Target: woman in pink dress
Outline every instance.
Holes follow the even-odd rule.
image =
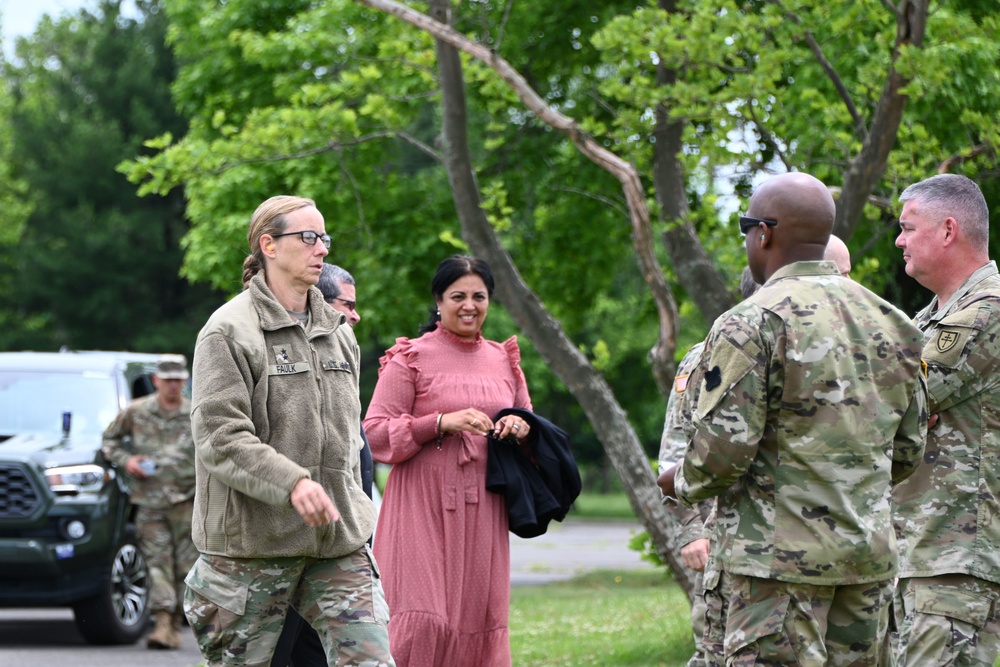
[[[508,630],[510,575],[508,521],[503,497],[486,491],[487,435],[513,436],[527,445],[531,425],[513,415],[494,423],[491,417],[507,406],[532,409],[515,336],[502,343],[486,340],[481,333],[494,285],[489,266],[481,259],[456,255],[441,262],[430,287],[437,305],[416,339],[399,338],[380,361],[379,378],[364,423],[375,460],[393,465],[387,481],[374,546],[390,611],[389,631],[391,651],[399,667],[508,667],[511,663]]]

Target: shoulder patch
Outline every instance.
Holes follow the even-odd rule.
[[[961,338],[961,334],[959,331],[951,329],[943,329],[939,331],[935,344],[938,352],[943,353],[947,352],[957,345]]]
[[[972,306],[943,318],[939,323],[928,332],[929,337],[924,346],[923,355],[929,363],[953,369],[960,361],[969,342],[988,322],[987,312],[982,312],[982,306]]]
[[[756,345],[741,347],[725,336],[719,336],[705,364],[711,367],[704,374],[704,388],[699,394],[696,410],[697,417],[702,418],[714,409],[733,387],[755,368],[757,360],[748,353],[746,347],[757,349]]]
[[[686,391],[688,380],[690,376],[688,373],[684,375],[678,376],[675,379],[675,385],[674,389],[676,393],[682,393]]]
[[[717,365],[705,373],[705,389],[709,391],[713,390],[721,384],[722,378],[721,368]]]

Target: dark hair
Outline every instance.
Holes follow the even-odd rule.
[[[429,307],[430,316],[427,322],[420,327],[418,331],[420,335],[435,330],[440,319],[440,315],[437,302],[443,300],[445,290],[457,280],[467,275],[474,274],[479,276],[483,281],[487,289],[488,296],[492,297],[495,283],[488,263],[484,259],[460,255],[454,255],[440,262],[431,284],[431,292],[435,299],[435,303]]]
[[[342,292],[342,284],[355,285],[355,281],[352,275],[344,269],[336,265],[324,263],[321,269],[321,274],[316,286],[323,294],[325,300],[329,302],[339,297]]]

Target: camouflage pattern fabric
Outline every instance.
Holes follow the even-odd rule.
[[[702,572],[696,574],[695,591],[691,605],[691,624],[695,647],[695,651],[687,663],[687,667],[702,667],[705,663],[703,640],[705,633],[706,609],[706,601],[702,587]]]
[[[894,490],[893,499],[898,504],[896,529],[907,557],[900,571],[903,577],[924,577],[942,574],[965,573],[1000,584],[1000,399],[1000,276],[994,261],[973,273],[941,309],[935,300],[914,318],[925,334],[923,354],[928,366],[929,411],[938,414],[939,422],[928,433],[924,463],[913,476]]]
[[[663,472],[681,460],[693,431],[692,422],[692,410],[697,398],[699,382],[692,374],[698,367],[705,342],[699,342],[690,348],[678,365],[673,386],[668,398],[658,460],[659,474]],[[666,508],[677,520],[681,529],[675,537],[676,543],[682,547],[698,539],[710,539],[710,532],[706,532],[705,521],[715,501],[704,501],[694,508],[689,508],[664,497]],[[702,639],[705,633],[706,602],[703,593],[703,573],[697,573],[695,580],[695,593],[692,603],[691,616],[695,650],[688,663],[688,667],[700,667],[705,661]]]
[[[796,262],[777,271],[761,290],[718,319],[708,337],[699,372],[702,382],[693,418],[695,432],[675,479],[678,498],[689,504],[719,495],[717,530],[721,568],[730,574],[823,586],[892,580],[898,565],[889,498],[891,484],[912,473],[922,457],[927,422],[926,393],[920,356],[924,337],[903,313],[854,281],[840,277],[833,262]]]
[[[331,666],[391,667],[395,664],[390,654],[387,627],[389,615],[374,559],[368,546],[340,558],[319,559],[304,557],[291,557],[260,559],[238,559],[202,554],[186,579],[185,612],[208,667],[236,665],[268,667],[284,623],[286,612],[291,605],[317,630]]]
[[[104,432],[102,451],[104,457],[118,467],[120,474],[125,474],[125,464],[132,455],[143,455],[158,464],[155,474],[143,480],[129,478],[132,503],[142,507],[164,509],[193,498],[195,489],[195,451],[191,427],[191,405],[188,399],[182,398],[179,410],[171,413],[163,413],[155,393],[133,401]]]
[[[731,578],[724,572],[718,572],[716,576],[711,579],[715,584],[711,587],[706,586],[701,596],[704,608],[703,627],[700,645],[702,664],[708,667],[725,667],[726,663],[725,644],[726,623],[732,591]],[[707,567],[705,580],[711,576]],[[695,667],[690,661],[688,667]]]
[[[699,385],[698,379],[691,376],[697,369],[701,359],[704,342],[699,342],[690,348],[678,365],[673,386],[668,398],[658,460],[659,474],[661,474],[682,459],[692,433],[692,409],[697,400]]]
[[[996,584],[1000,584],[1000,355],[1000,275],[993,261],[974,272],[940,308],[936,298],[914,318],[924,333],[924,356],[928,366],[929,411],[938,414],[939,422],[929,431],[923,466],[892,492],[896,508],[896,530],[904,558],[900,571],[900,590],[909,592],[912,599],[906,609],[906,630],[901,629],[900,664],[921,664],[915,657],[930,656],[941,650],[942,637],[952,633],[953,653],[961,664],[992,664],[1000,651],[1000,629],[995,620],[981,625],[967,622],[963,614],[940,611],[923,598],[916,599],[907,578],[938,578],[962,574],[981,579],[966,592],[974,597],[990,590],[989,600],[995,600]],[[906,602],[905,595],[896,597],[899,605]]]
[[[893,580],[841,586],[820,586],[733,575],[725,643],[726,660],[730,667],[761,665],[798,665],[802,667],[879,667],[890,661],[888,645],[883,640],[887,635],[893,588]]]
[[[1000,597],[1000,585],[967,575],[946,575],[938,577],[900,580],[893,605],[898,630],[896,667],[922,667],[926,665],[960,665],[964,667],[992,667],[1000,650],[1000,615],[997,602]],[[919,637],[921,641],[911,641],[911,637]]]
[[[195,485],[195,453],[190,420],[190,401],[182,397],[179,410],[163,412],[155,393],[136,400],[127,406],[103,433],[102,454],[117,466],[119,472],[128,478],[132,503],[139,507],[136,517],[139,545],[149,565],[151,611],[180,612],[184,588],[183,579],[198,556],[193,544],[191,526]],[[157,464],[156,472],[144,479],[132,478],[125,473],[126,462],[133,455],[143,455]]]
[[[139,508],[136,517],[139,541],[147,563],[150,582],[150,610],[154,613],[163,610],[175,613],[182,609],[185,587],[184,580],[199,555],[193,543],[190,529],[193,509],[193,499],[165,509]]]

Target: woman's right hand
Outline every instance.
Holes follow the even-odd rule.
[[[484,436],[493,430],[493,423],[489,416],[479,410],[470,407],[460,411],[442,414],[440,422],[440,430],[442,434],[455,433],[464,431]]]

